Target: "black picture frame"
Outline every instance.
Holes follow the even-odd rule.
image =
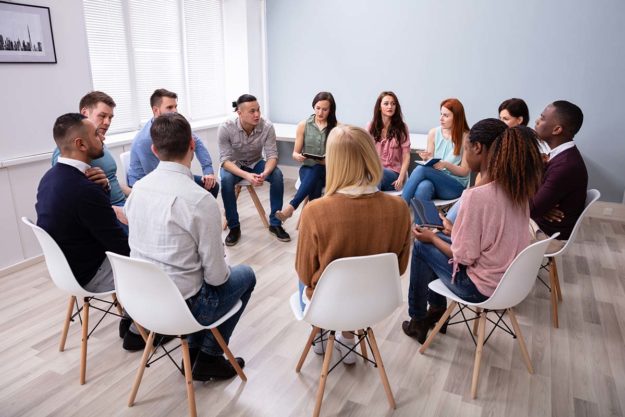
[[[4,1],[0,1],[0,63],[57,63],[56,54],[49,7],[16,3]]]

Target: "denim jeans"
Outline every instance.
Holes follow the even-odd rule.
[[[452,207],[446,212],[446,217],[452,224],[455,223],[462,199],[461,199],[452,205]]]
[[[219,190],[219,183],[216,182],[212,189],[207,190],[212,194],[214,198],[218,198],[217,197]],[[201,176],[194,175],[194,181],[203,188],[204,188],[204,184]]]
[[[413,197],[423,200],[431,200],[438,198],[447,200],[456,198],[460,196],[466,187],[447,173],[431,167],[426,167],[419,165],[412,172],[403,188],[402,197],[408,204]]]
[[[243,179],[221,168],[221,193],[225,211],[228,227],[232,229],[240,226],[237,204],[235,193],[235,185]],[[284,189],[283,174],[277,166],[268,177],[264,179],[270,183],[270,202],[271,210],[269,218],[269,222],[271,226],[277,226],[281,225],[281,221],[275,216],[275,212],[282,209]],[[265,167],[266,161],[262,160],[257,163],[253,169],[246,167],[240,167],[244,171],[257,174],[261,174]]]
[[[427,287],[430,282],[438,278],[455,294],[464,300],[471,302],[482,302],[488,298],[479,292],[466,272],[466,268],[462,265],[456,274],[453,282],[451,281],[453,265],[449,263],[449,258],[432,244],[414,241],[411,261],[410,282],[408,295],[409,317],[416,319],[422,319],[426,316],[428,303],[433,307],[446,307],[446,297],[432,291]],[[440,237],[450,243],[450,238],[439,233]]]
[[[199,292],[186,300],[191,312],[198,322],[204,325],[208,325],[218,320],[236,304],[238,300],[242,300],[242,306],[239,311],[219,326],[217,328],[227,344],[239,319],[249,300],[256,283],[254,271],[248,265],[237,265],[232,267],[228,280],[220,286],[213,286],[204,282]],[[202,330],[202,331],[189,335],[188,341],[191,348],[198,348],[210,355],[217,356],[222,355],[223,351],[213,336],[211,330]]]
[[[317,198],[321,197],[326,178],[326,172],[325,165],[317,164],[311,166],[302,165],[299,171],[300,185],[294,197],[289,204],[296,209],[307,196],[310,202],[311,201]]]
[[[383,168],[383,176],[381,181],[378,187],[381,191],[395,191],[395,186],[394,188],[393,183],[399,178],[399,173],[387,168]]]

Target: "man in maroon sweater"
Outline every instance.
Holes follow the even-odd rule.
[[[564,240],[568,239],[576,222],[584,209],[588,182],[588,175],[584,161],[573,140],[583,123],[583,114],[580,108],[572,103],[563,100],[554,102],[545,108],[536,122],[535,129],[540,139],[546,142],[551,149],[549,153],[541,187],[530,202],[530,216],[544,234],[551,235],[556,232],[560,232],[558,239]]]

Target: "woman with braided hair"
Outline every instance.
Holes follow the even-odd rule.
[[[474,124],[464,145],[464,154],[471,171],[480,173],[482,178],[481,184],[465,191],[456,221],[453,225],[441,215],[445,229],[439,233],[415,226],[412,233],[416,238],[412,252],[409,293],[408,298],[410,321],[405,321],[402,326],[404,332],[422,343],[426,340],[428,329],[438,321],[446,309],[446,298],[427,289],[429,282],[438,278],[459,297],[472,302],[482,302],[491,296],[512,260],[530,243],[529,228],[529,201],[541,183],[542,164],[535,131],[524,126],[509,128],[501,121],[496,119],[486,119]]]

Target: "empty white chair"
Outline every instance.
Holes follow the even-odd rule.
[[[302,313],[299,301],[299,292],[294,293],[289,301],[296,319],[310,323],[313,327],[303,352],[296,367],[296,372],[300,371],[315,338],[322,328],[328,330],[330,334],[324,358],[315,407],[313,416],[319,415],[334,344],[336,331],[358,331],[358,340],[365,363],[369,361],[366,354],[365,340],[369,341],[376,364],[391,408],[395,409],[395,403],[375,337],[371,326],[383,320],[396,310],[402,303],[402,297],[397,257],[393,252],[368,256],[343,258],[332,261],[322,273],[311,299]]]
[[[43,229],[33,223],[26,217],[21,217],[22,222],[32,229],[42,249],[47,267],[52,280],[57,287],[70,295],[64,324],[59,347],[59,351],[64,351],[65,344],[70,323],[73,317],[74,304],[77,308],[76,316],[82,311],[82,333],[80,375],[80,385],[85,384],[86,374],[87,350],[87,341],[90,334],[88,326],[89,322],[89,308],[93,298],[108,304],[108,309],[104,310],[93,307],[107,314],[115,314],[110,311],[113,306],[117,308],[120,318],[122,314],[122,310],[117,300],[114,290],[98,293],[87,291],[78,283],[61,249],[51,236]],[[111,295],[113,302],[102,301],[100,298]],[[83,307],[78,307],[77,298],[83,299]]]
[[[584,217],[588,211],[589,207],[599,199],[601,194],[597,189],[591,189],[587,191],[584,211],[580,215],[575,224],[569,238],[561,249],[552,253],[546,253],[544,256],[548,259],[547,268],[549,269],[550,281],[549,287],[551,292],[552,316],[553,325],[555,328],[559,327],[558,310],[558,303],[562,301],[562,295],[558,273],[556,257],[563,255],[568,249],[575,238]]]
[[[177,287],[165,272],[153,263],[108,252],[106,253],[112,265],[117,293],[127,312],[138,323],[150,331],[143,355],[128,402],[129,407],[133,405],[141,382],[146,365],[152,351],[155,334],[178,336],[181,340],[184,369],[190,415],[194,417],[197,413],[192,378],[192,372],[188,344],[186,338],[188,334],[208,329],[213,335],[239,376],[244,381],[248,380],[229,349],[217,327],[238,312],[242,306],[241,300],[237,302],[231,310],[214,323],[206,326],[199,323],[192,314]]]
[[[513,261],[507,269],[491,297],[482,303],[473,303],[465,301],[457,296],[439,279],[433,281],[428,285],[431,290],[446,297],[452,301],[449,306],[419,351],[422,355],[432,342],[434,338],[447,321],[456,306],[460,306],[461,314],[465,317],[463,309],[468,308],[476,313],[476,317],[459,321],[458,323],[462,323],[472,320],[479,320],[471,391],[472,399],[477,397],[478,378],[483,346],[485,342],[485,330],[487,314],[491,312],[496,314],[501,321],[507,312],[511,322],[514,332],[503,322],[505,328],[498,324],[498,320],[495,326],[508,332],[518,339],[521,352],[529,373],[533,374],[533,367],[520,329],[513,308],[525,299],[533,287],[536,280],[537,273],[546,249],[549,244],[559,233],[555,233],[551,238],[534,243],[522,251]]]

